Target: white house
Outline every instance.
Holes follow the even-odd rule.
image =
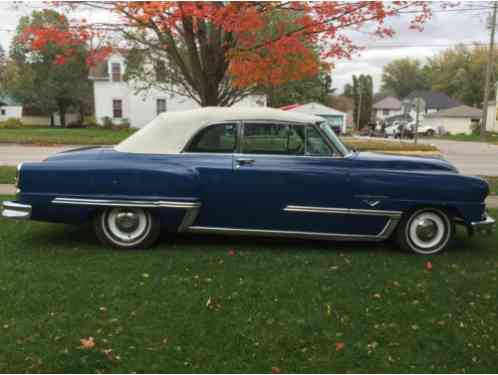
[[[403,107],[401,101],[394,97],[388,96],[377,102],[373,106],[374,113],[375,119],[381,121],[388,117],[403,114]]]
[[[311,102],[311,103],[300,105],[302,104],[295,104],[286,106],[281,108],[282,110],[293,111],[308,114],[315,115],[323,118],[329,122],[332,126],[337,131],[341,133],[346,133],[346,126],[347,114],[345,113],[319,103]]]
[[[163,112],[193,109],[200,106],[190,98],[174,94],[167,93],[152,89],[145,93],[136,93],[137,83],[122,80],[126,67],[126,57],[121,53],[115,52],[104,61],[91,69],[89,78],[93,81],[95,108],[95,116],[98,123],[103,123],[106,117],[112,119],[113,123],[118,123],[128,122],[133,127],[139,128],[147,124],[159,114]],[[250,95],[235,105],[246,107],[267,106],[266,95]]]
[[[425,116],[422,123],[425,126],[430,126],[436,129],[440,129],[453,134],[472,134],[473,126],[478,126],[480,122],[482,114],[482,110],[464,105],[459,106],[427,114]]]
[[[0,96],[0,121],[4,121],[11,118],[21,119],[23,115],[23,106],[11,98],[6,96]]]

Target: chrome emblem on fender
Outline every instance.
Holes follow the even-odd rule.
[[[371,200],[365,200],[363,201],[371,207],[374,207],[378,205],[381,202],[378,200],[375,201]]]

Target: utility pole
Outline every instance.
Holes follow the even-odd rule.
[[[420,98],[418,97],[414,100],[416,100],[416,119],[414,131],[414,141],[415,145],[417,144],[418,140],[418,131],[419,123],[420,105]]]
[[[491,29],[489,49],[487,67],[486,65],[485,87],[483,107],[481,126],[480,132],[481,140],[485,141],[486,134],[487,118],[489,98],[489,87],[490,81],[491,69],[495,70],[494,63],[494,51],[495,53],[494,41],[496,26],[498,4],[495,0],[493,7],[493,14],[491,18]]]

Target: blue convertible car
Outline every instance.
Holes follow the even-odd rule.
[[[14,219],[28,219],[66,223],[84,223],[92,220],[97,235],[104,243],[119,248],[141,248],[153,245],[162,231],[291,237],[338,240],[381,241],[394,236],[402,248],[419,254],[434,254],[448,248],[454,235],[456,222],[465,226],[471,231],[492,229],[495,221],[486,214],[484,201],[489,192],[488,184],[480,178],[463,176],[448,162],[438,159],[392,156],[347,150],[323,118],[271,109],[204,108],[196,110],[161,114],[149,124],[114,148],[85,148],[57,154],[40,163],[26,163],[19,166],[17,181],[18,193],[16,201],[3,203],[2,217]]]

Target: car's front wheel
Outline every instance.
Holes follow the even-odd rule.
[[[398,227],[397,233],[398,241],[403,249],[423,255],[432,255],[446,250],[450,245],[455,232],[455,225],[450,215],[445,211],[434,208],[423,208],[410,213],[403,218]]]
[[[156,243],[159,237],[160,231],[159,219],[148,210],[141,208],[117,207],[103,210],[94,218],[94,228],[97,236],[102,243],[120,249],[148,248]]]

